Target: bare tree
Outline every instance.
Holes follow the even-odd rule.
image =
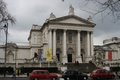
[[[14,24],[15,22],[15,18],[11,16],[12,15],[8,12],[6,4],[3,0],[0,0],[0,29],[3,29],[6,24],[8,25],[10,23]]]
[[[120,0],[83,0],[88,4],[93,3],[94,6],[95,4],[98,10],[95,10],[95,12],[88,11],[86,10],[82,10],[87,12],[89,13],[93,13],[92,14],[94,17],[96,15],[104,12],[106,15],[112,15],[115,19],[120,20]],[[61,0],[63,1],[65,0]],[[66,1],[67,1],[68,0],[66,0]]]
[[[10,23],[14,24],[12,23],[15,23],[15,18],[11,16],[9,12],[7,11],[7,7],[5,2],[2,0],[0,0],[0,30],[4,29],[5,31],[6,40],[5,41],[5,62],[4,63],[6,68],[6,61],[7,47],[7,43],[8,29],[8,24]],[[5,77],[5,74],[4,75]]]
[[[99,4],[99,10],[95,13],[98,14],[104,12],[105,12],[109,15],[112,14],[115,18],[120,19],[120,0],[85,0],[90,2],[91,1],[97,4]]]

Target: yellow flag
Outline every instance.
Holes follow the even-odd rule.
[[[52,49],[48,49],[46,55],[46,59],[48,62],[52,61]]]

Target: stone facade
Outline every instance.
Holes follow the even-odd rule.
[[[107,39],[103,41],[103,45],[106,46],[110,47],[113,51],[111,53],[112,58],[110,62],[110,60],[107,60],[108,58],[109,53],[106,53],[106,61],[105,60],[106,65],[108,65],[112,67],[113,66],[119,66],[120,64],[120,38],[116,37],[112,37],[111,39]]]
[[[75,15],[74,12],[74,8],[72,7],[70,7],[69,15],[57,18],[56,17],[52,12],[50,15],[50,16],[43,25],[37,33],[37,34],[41,34],[41,36],[39,36],[40,44],[38,45],[42,51],[42,55],[45,60],[46,58],[46,54],[49,49],[51,50],[52,54],[53,61],[57,61],[63,63],[63,64],[66,63],[70,62],[75,63],[73,62],[77,61],[81,63],[85,63],[88,62],[92,59],[93,51],[93,31],[95,24],[91,22],[91,19],[86,20]],[[35,39],[38,39],[33,37],[36,37],[32,35],[34,32],[35,31],[31,30],[29,40],[29,42],[33,42],[34,44]],[[37,25],[33,25],[34,28]]]
[[[103,45],[99,46],[101,45],[97,46],[94,46],[94,54],[93,63],[94,61],[97,66],[103,66],[116,67],[120,65],[120,38],[116,37],[113,37],[110,39],[103,40]]]
[[[30,59],[30,56],[29,56],[30,55],[30,46],[28,46],[26,45],[26,46],[22,46],[22,45],[20,46],[21,45],[17,46],[15,43],[7,43],[7,50],[6,50],[6,64],[7,64],[7,66],[14,66],[15,64],[18,64],[18,63],[24,63],[27,62],[26,60],[29,60]],[[4,63],[5,62],[5,46],[4,45],[0,45],[0,64],[3,64],[3,65],[0,65],[1,67],[6,65],[4,65],[5,63]]]
[[[17,45],[14,47],[12,43],[11,46],[13,46],[13,49],[11,49],[10,53],[8,49],[7,55],[9,52],[10,57],[8,57],[6,58],[8,63],[15,63],[19,64],[30,63],[35,63],[33,62],[37,60],[39,61],[38,64],[41,62],[45,62],[47,59],[46,55],[47,55],[48,50],[50,50],[52,55],[52,62],[57,62],[65,64],[66,63],[73,63],[76,61],[78,61],[80,63],[86,63],[92,60],[93,53],[93,30],[95,26],[95,24],[91,22],[91,18],[90,16],[87,20],[77,16],[74,13],[74,9],[71,5],[70,7],[69,14],[66,16],[61,17],[57,18],[56,17],[52,12],[50,15],[50,16],[45,22],[42,26],[37,25],[33,25],[30,31],[29,38],[28,36],[29,45],[27,46],[23,46]],[[3,63],[4,61],[4,46],[0,46],[1,56],[2,54],[1,59]],[[35,54],[36,52],[38,57],[35,60]],[[16,62],[14,61],[17,60]]]

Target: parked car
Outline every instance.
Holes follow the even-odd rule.
[[[94,79],[92,80],[103,79],[114,79],[115,77],[115,75],[111,72],[107,70],[103,69],[98,69],[94,70],[91,74],[90,72],[90,78]]]
[[[116,71],[116,76],[120,78],[120,71],[118,71],[117,73]]]
[[[53,73],[49,73],[48,70],[33,70],[31,74],[29,76],[29,80],[39,80],[43,79],[48,80],[54,80],[58,79],[58,78],[57,74]]]
[[[87,74],[83,73],[79,71],[73,70],[69,70],[65,71],[65,72],[62,76],[63,79],[64,77],[64,80],[70,79],[68,80],[87,80],[88,78]]]

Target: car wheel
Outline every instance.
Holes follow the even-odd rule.
[[[38,80],[36,77],[34,80]]]
[[[94,78],[91,80],[99,80],[99,78]]]
[[[32,79],[32,80],[36,80],[34,79],[36,78]]]
[[[83,77],[83,80],[87,80],[88,78],[87,77]]]
[[[98,78],[95,79],[97,80],[104,80],[98,77]]]
[[[54,80],[59,80],[59,78],[54,78]]]
[[[67,80],[67,78],[62,78],[65,80]]]
[[[52,80],[58,80],[56,78],[52,78]]]

